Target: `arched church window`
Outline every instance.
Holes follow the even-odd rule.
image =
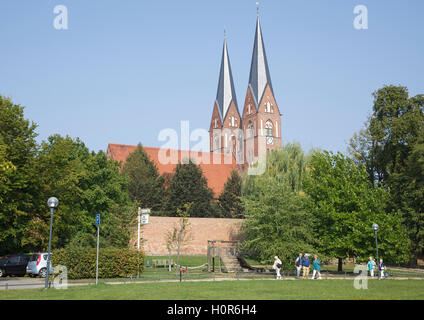
[[[237,118],[236,118],[233,116],[229,118],[229,126],[232,127],[237,127]]]
[[[266,112],[270,113],[271,111],[271,105],[269,101],[268,100],[265,104],[265,112]]]
[[[265,124],[266,137],[267,136],[273,136],[273,126],[271,121],[269,119]]]
[[[253,125],[251,121],[249,121],[248,128],[247,136],[249,137],[253,137],[254,134],[253,129]]]
[[[273,145],[274,138],[273,135],[273,126],[271,121],[269,120],[265,123],[266,137],[266,141],[267,145]]]
[[[219,135],[216,135],[215,138],[215,149],[219,149],[220,147],[220,142],[219,144],[220,140],[219,142],[220,138],[219,140]]]

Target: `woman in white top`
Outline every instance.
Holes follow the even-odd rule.
[[[281,279],[281,275],[280,272],[282,264],[281,260],[277,257],[279,256],[275,256],[274,259],[274,264],[272,268],[275,270],[276,270],[277,275],[276,279]]]

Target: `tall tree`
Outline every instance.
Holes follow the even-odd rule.
[[[137,149],[129,155],[123,167],[123,174],[127,175],[129,179],[129,184],[128,189],[132,201],[137,204],[152,210],[152,215],[156,215],[160,214],[165,189],[164,188],[164,178],[160,176],[156,167],[153,161],[151,161],[141,144],[138,144]]]
[[[302,190],[302,180],[306,172],[306,158],[299,144],[287,144],[280,150],[276,150],[267,154],[266,165],[266,172],[262,175],[245,177],[243,188],[242,201],[244,209],[245,221],[242,229],[245,239],[243,246],[263,262],[272,262],[275,255],[279,256],[286,268],[290,268],[299,252],[314,252],[317,240],[313,233],[313,217],[306,209],[307,198]]]
[[[230,176],[224,186],[224,189],[218,198],[218,209],[221,217],[228,218],[242,218],[243,209],[241,203],[241,194],[242,180],[240,176],[237,171],[233,170]]]
[[[401,216],[398,212],[386,213],[385,208],[388,192],[382,187],[373,187],[369,181],[364,165],[357,166],[354,161],[340,153],[335,154],[325,151],[323,152],[315,152],[312,156],[310,164],[310,175],[306,177],[304,183],[305,191],[309,197],[308,207],[310,212],[316,217],[315,232],[321,239],[319,250],[329,256],[339,257],[339,270],[341,270],[341,258],[354,256],[365,261],[375,250],[374,234],[371,227],[374,222],[380,225],[379,238],[379,253],[389,263],[401,263],[407,261],[409,256],[410,243],[405,228],[401,223]]]
[[[192,161],[190,160],[182,163],[178,163],[174,170],[173,176],[167,191],[168,195],[163,208],[164,214],[168,216],[176,216],[178,210],[176,209],[183,210],[185,204],[192,203],[188,214],[192,217],[207,217],[214,216],[211,204],[213,197],[213,192],[208,186],[206,178],[203,175],[201,168]]]
[[[415,255],[423,253],[419,237],[424,231],[420,216],[420,209],[415,206],[424,198],[424,194],[419,195],[419,189],[410,189],[417,184],[411,183],[411,164],[411,156],[415,149],[415,161],[419,161],[420,153],[416,151],[416,147],[424,131],[424,95],[418,95],[410,98],[406,87],[396,86],[385,86],[374,93],[373,111],[363,129],[350,140],[348,150],[356,162],[365,165],[370,180],[373,184],[382,185],[390,191],[387,203],[387,213],[393,210],[402,212],[404,216],[404,222],[410,231],[409,233]]]
[[[24,107],[14,104],[10,99],[0,96],[0,211],[0,254],[9,253],[25,250],[24,246],[27,236],[25,228],[33,213],[34,209],[34,198],[37,193],[37,184],[38,174],[34,168],[35,159],[38,147],[35,140],[37,135],[35,131],[37,125],[24,118]]]
[[[401,202],[403,209],[405,221],[410,239],[412,240],[413,252],[416,257],[424,253],[424,131],[414,146],[406,162],[402,183],[404,189],[401,195]]]
[[[78,139],[55,135],[42,142],[36,166],[39,173],[41,186],[38,201],[38,208],[37,213],[28,226],[29,244],[35,249],[46,248],[46,243],[48,239],[49,215],[45,202],[50,196],[56,196],[59,200],[59,206],[54,215],[53,234],[52,244],[56,247],[73,246],[94,246],[96,230],[94,223],[96,214],[101,214],[102,220],[102,243],[120,247],[123,243],[128,244],[129,234],[123,231],[122,225],[128,220],[126,216],[130,209],[130,202],[127,192],[128,183],[125,177],[119,173],[119,164],[115,161],[107,158],[103,151],[90,153],[87,147]]]

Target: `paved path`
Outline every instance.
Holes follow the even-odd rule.
[[[6,278],[0,278],[0,290],[23,289],[37,289],[44,288],[45,284],[45,279],[39,278],[18,277],[12,278],[8,277]],[[138,284],[156,282],[179,282],[179,279],[161,279],[137,280],[123,279],[121,280],[99,280],[99,282],[116,285],[121,284]],[[183,282],[217,281],[234,280],[262,280],[277,281],[273,278],[269,277],[246,278],[224,277],[219,276],[215,277],[212,276],[204,279],[183,279]],[[94,284],[94,280],[93,279],[86,281],[69,281],[67,286],[73,286]],[[342,276],[338,276],[334,277],[332,276],[327,278],[325,277],[317,281],[330,280],[346,280],[353,281],[355,277],[349,277],[345,278]],[[390,279],[399,280],[415,279],[424,280],[423,278],[390,277]],[[284,279],[278,281],[291,280],[304,281],[301,279],[297,279],[294,277],[284,277]],[[371,280],[377,280],[376,278]]]
[[[11,289],[27,289],[44,288],[45,283],[45,279],[39,278],[16,277],[11,278],[9,277],[5,277],[7,278],[0,278],[0,290]]]

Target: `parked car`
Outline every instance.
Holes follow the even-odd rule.
[[[31,277],[39,276],[43,278],[46,277],[47,273],[47,261],[48,253],[34,253],[30,258],[30,260],[27,267],[27,272]],[[50,265],[50,274],[53,274],[53,268],[51,262]]]
[[[12,255],[0,258],[0,277],[6,276],[9,275],[19,276],[23,276],[26,274],[27,270],[27,266],[31,256],[30,255],[16,254],[17,255]]]

